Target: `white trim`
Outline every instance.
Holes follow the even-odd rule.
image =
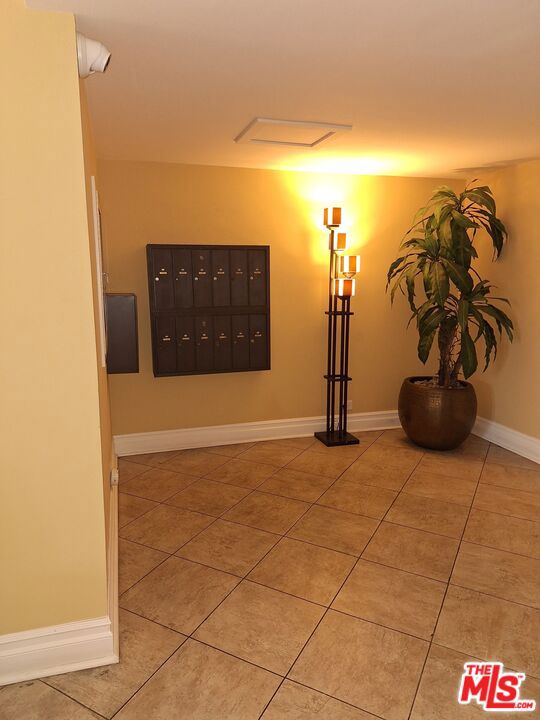
[[[96,184],[95,176],[91,176],[92,213],[93,219],[93,228],[95,251],[95,260],[96,288],[98,303],[99,350],[101,366],[106,368],[106,329],[104,307],[103,266],[103,259],[101,235],[101,227],[99,211],[99,199]]]
[[[540,464],[540,439],[524,434],[494,421],[478,417],[473,430],[475,434],[497,445],[531,460]]]
[[[308,436],[324,428],[325,417],[307,417],[212,426],[120,435],[114,436],[114,447],[118,456],[127,456],[136,454],[232,444],[245,442]],[[386,411],[348,414],[348,429],[352,431],[379,430],[400,427],[397,411]]]
[[[109,510],[108,567],[107,565],[108,587],[108,611],[111,622],[111,628],[113,643],[113,652],[116,659],[114,662],[119,662],[119,621],[118,616],[119,610],[118,575],[118,485],[112,485],[110,489]],[[114,462],[116,466],[117,461],[115,456]]]
[[[8,684],[83,669],[106,665],[118,662],[118,657],[114,652],[111,622],[108,617],[97,618],[0,636],[0,685]]]

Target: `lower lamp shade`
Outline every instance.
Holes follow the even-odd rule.
[[[341,297],[351,297],[355,295],[355,279],[345,278],[333,279],[332,294]]]
[[[333,246],[333,251],[342,251],[346,249],[347,245],[347,234],[344,232],[335,232],[331,234]]]

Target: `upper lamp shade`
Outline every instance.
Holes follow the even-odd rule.
[[[341,217],[342,213],[341,208],[325,208],[323,214],[324,218],[323,221],[325,226],[330,228],[337,227],[341,224]]]
[[[355,280],[348,278],[341,278],[333,280],[332,290],[332,294],[341,297],[351,297],[355,295]]]
[[[351,278],[360,271],[360,255],[344,255],[339,257],[339,272],[347,278]]]

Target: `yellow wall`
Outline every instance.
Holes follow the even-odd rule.
[[[74,21],[71,15],[28,11],[21,0],[3,0],[0,18],[0,83],[4,100],[0,120],[1,157],[0,218],[3,254],[0,269],[2,348],[0,353],[2,450],[0,520],[0,634],[106,615],[107,607],[101,451],[93,308]]]
[[[540,213],[540,161],[534,161],[488,173],[480,181],[490,186],[497,201],[498,213],[508,229],[509,238],[500,259],[491,264],[491,249],[486,236],[479,241],[480,262],[478,266],[482,276],[491,280],[497,287],[495,294],[508,298],[513,303],[509,311],[516,327],[516,337],[512,345],[503,339],[496,362],[484,375],[479,373],[473,378],[479,399],[479,415],[540,439],[540,383],[538,379],[540,364],[540,296],[538,274],[540,263],[540,244],[538,224]]]
[[[423,369],[416,356],[416,333],[412,326],[407,333],[408,307],[400,301],[393,310],[385,293],[385,274],[414,213],[442,179],[336,176],[244,169],[105,161],[99,163],[100,191],[111,292],[136,292],[138,299],[140,343],[140,374],[110,376],[113,433],[117,434],[285,418],[323,415],[325,404],[324,380],[326,349],[325,310],[327,302],[327,236],[321,227],[322,209],[327,204],[342,205],[348,218],[353,250],[362,255],[362,270],[358,280],[358,294],[353,303],[351,361],[353,413],[395,409],[402,377]],[[271,248],[271,285],[272,371],[154,379],[152,372],[145,246],[149,243],[269,244]]]
[[[91,179],[93,175],[99,191],[99,184],[97,178],[97,166],[94,143],[90,121],[84,80],[79,82],[84,156],[87,215],[92,276],[92,286],[95,336],[96,340],[96,361],[98,376],[99,406],[104,505],[105,529],[105,537],[107,542],[109,537],[110,483],[110,476],[111,470],[116,464],[116,459],[113,452],[107,369],[101,365],[101,340],[100,333],[98,291],[97,282],[95,233]],[[106,258],[102,257],[103,271],[106,266]]]

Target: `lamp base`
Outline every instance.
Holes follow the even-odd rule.
[[[331,432],[321,431],[314,433],[314,436],[326,446],[330,447],[339,446],[359,444],[359,439],[350,433],[341,433],[338,431]]]

